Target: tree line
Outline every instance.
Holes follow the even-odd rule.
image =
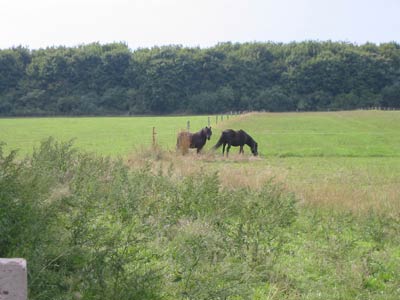
[[[372,43],[357,45],[350,43],[326,41],[307,41],[288,43],[221,43],[209,48],[187,47],[175,45],[132,50],[124,43],[101,44],[95,43],[73,47],[55,47],[33,50],[21,46],[0,50],[0,116],[83,115],[171,114],[182,113],[208,114],[235,110],[300,111],[351,109],[374,106],[400,108],[400,44],[393,42],[376,45]]]

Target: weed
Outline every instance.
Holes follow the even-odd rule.
[[[314,205],[298,204],[295,194],[287,192],[287,187],[279,184],[266,173],[264,180],[259,180],[256,188],[248,183],[226,186],[220,172],[206,166],[215,156],[189,154],[183,157],[175,153],[161,150],[161,159],[146,152],[133,157],[130,162],[78,151],[69,143],[47,139],[37,148],[32,156],[17,161],[15,152],[5,155],[0,146],[0,255],[6,257],[26,257],[29,268],[29,293],[31,299],[314,299],[397,299],[399,295],[400,264],[399,215],[372,211],[367,214],[357,214]],[[226,163],[234,166],[235,162],[230,160]]]

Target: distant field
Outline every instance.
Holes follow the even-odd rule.
[[[372,207],[399,211],[400,204],[400,111],[352,111],[346,112],[303,113],[257,113],[234,117],[215,125],[215,116],[211,117],[213,136],[206,146],[206,152],[218,139],[221,130],[226,128],[245,129],[259,144],[260,159],[245,159],[237,157],[238,148],[231,148],[231,159],[221,159],[218,154],[201,161],[194,155],[183,161],[182,168],[187,168],[190,163],[205,169],[220,170],[221,176],[225,184],[257,186],[272,178],[282,182],[295,192],[303,202],[317,204],[328,204],[355,210]],[[165,149],[174,150],[177,131],[185,128],[189,119],[193,132],[208,124],[207,116],[184,116],[182,117],[109,117],[87,118],[28,118],[0,119],[0,140],[7,144],[6,150],[19,149],[19,156],[31,153],[33,147],[48,136],[52,136],[58,140],[76,139],[74,145],[83,150],[106,155],[128,157],[138,149],[150,146],[152,139],[152,127],[156,127],[156,141]],[[174,156],[171,161],[179,166],[178,157]],[[245,149],[245,153],[249,156],[249,148]]]
[[[185,129],[189,119],[191,128],[198,130],[208,124],[208,120],[207,116],[192,116],[190,117],[94,117],[48,118],[28,118],[0,119],[0,141],[7,143],[7,149],[18,149],[21,156],[32,152],[33,147],[38,145],[40,141],[50,136],[63,141],[74,139],[74,145],[83,150],[105,155],[118,156],[123,156],[133,151],[136,147],[147,146],[151,145],[153,127],[156,127],[156,138],[158,143],[169,148],[176,144],[176,136],[180,129]]]
[[[264,158],[262,162],[254,161],[248,162],[257,172],[253,176],[256,180],[259,176],[273,177],[285,183],[289,189],[295,192],[302,201],[318,205],[327,205],[357,211],[371,208],[399,213],[400,209],[400,111],[352,111],[350,112],[308,113],[277,113],[255,114],[250,117],[235,121],[233,127],[247,129],[259,143],[259,150]]]
[[[362,111],[354,111],[350,112],[308,113],[284,113],[256,114],[249,118],[243,119],[236,123],[234,127],[248,129],[259,142],[261,151],[264,155],[282,157],[400,157],[400,112]]]
[[[217,140],[221,129],[228,128],[243,129],[250,133],[258,142],[261,155],[268,157],[400,157],[400,112],[360,111],[351,112],[313,113],[260,113],[231,118],[215,125],[215,116],[211,117],[211,123],[214,133],[210,144],[214,144]],[[208,124],[207,116],[184,116],[180,117],[103,117],[81,118],[20,118],[0,119],[0,141],[6,142],[9,149],[19,149],[21,154],[31,153],[32,147],[51,135],[58,140],[64,140],[75,139],[75,145],[84,150],[113,156],[129,154],[135,147],[151,145],[152,139],[152,128],[156,126],[157,142],[164,147],[173,150],[178,130],[186,128],[187,121],[190,120],[191,131],[196,131]]]

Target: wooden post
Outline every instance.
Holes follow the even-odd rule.
[[[218,122],[218,115],[216,115],[216,125]]]
[[[153,127],[152,134],[152,146],[155,147],[156,143],[156,134],[155,127]]]
[[[190,131],[190,122],[188,119],[187,124],[187,131]]]

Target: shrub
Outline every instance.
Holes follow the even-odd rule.
[[[25,257],[28,262],[30,299],[296,299],[303,298],[350,299],[358,295],[362,298],[397,299],[399,282],[399,224],[397,216],[388,217],[372,213],[362,216],[297,206],[294,195],[287,193],[279,186],[270,182],[260,190],[222,188],[217,172],[189,176],[178,182],[161,172],[153,174],[148,164],[141,169],[129,170],[122,161],[76,151],[70,142],[58,142],[50,138],[42,143],[30,157],[17,161],[15,151],[6,155],[0,147],[0,255],[4,257]]]

